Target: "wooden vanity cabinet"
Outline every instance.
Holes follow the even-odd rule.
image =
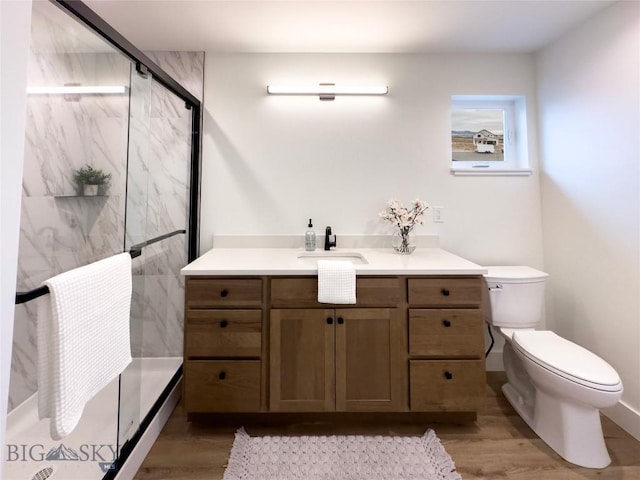
[[[317,303],[317,277],[221,277],[189,276],[186,283],[185,346],[184,378],[186,411],[190,413],[246,412],[477,412],[483,401],[485,384],[482,285],[481,276],[403,277],[357,277],[357,303],[353,305],[332,305]]]
[[[442,277],[412,278],[408,279],[410,411],[477,412],[484,400],[485,374],[482,299],[482,279],[478,277]]]
[[[185,407],[188,412],[256,412],[261,410],[262,386],[263,278],[234,278],[188,277],[186,281],[185,304],[184,387]]]

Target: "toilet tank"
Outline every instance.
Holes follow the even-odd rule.
[[[544,294],[545,282],[548,274],[526,266],[488,266],[488,272],[484,276],[490,291],[491,314],[489,323],[495,326],[509,328],[530,328],[538,326],[542,320],[544,301]]]

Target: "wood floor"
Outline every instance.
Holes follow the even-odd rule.
[[[252,435],[268,434],[422,434],[426,428],[433,428],[454,460],[458,471],[464,480],[483,479],[536,480],[623,479],[640,480],[640,443],[606,417],[602,417],[603,428],[612,463],[608,468],[601,470],[581,468],[565,462],[531,431],[508,403],[499,388],[505,380],[504,373],[488,373],[487,398],[485,407],[474,423],[458,425],[442,423],[411,425],[386,423],[382,425],[325,425],[299,423],[283,427],[253,426],[245,425],[247,432]],[[239,425],[214,425],[187,421],[185,412],[179,404],[137,474],[134,480],[221,480],[233,440],[233,433]]]

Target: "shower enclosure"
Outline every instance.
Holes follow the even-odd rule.
[[[183,280],[178,271],[197,254],[197,233],[200,102],[145,54],[137,50],[79,2],[33,1],[31,51],[29,62],[27,115],[17,290],[15,317],[6,448],[3,457],[5,479],[116,479],[145,429],[181,377],[183,338]],[[124,251],[131,252],[133,267],[133,288],[130,329],[133,361],[121,375],[88,403],[77,428],[59,442],[50,439],[48,421],[37,419],[37,344],[35,336],[41,282],[55,275]],[[74,172],[88,166],[109,176],[109,181],[99,187],[96,195],[85,195],[82,186],[74,180]],[[202,56],[156,55],[158,63],[193,60],[201,72]],[[108,348],[108,339],[95,339],[95,348]]]

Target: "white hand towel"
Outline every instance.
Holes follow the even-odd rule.
[[[355,267],[351,262],[346,261],[320,260],[317,262],[318,268],[318,302],[322,303],[339,304],[356,304],[356,280]]]
[[[58,440],[69,434],[75,427],[80,419],[86,402],[121,373],[131,361],[130,334],[130,312],[132,285],[131,256],[126,252],[58,275],[44,282],[49,288],[51,294],[39,300],[37,333],[38,341],[38,374],[39,418],[51,418],[50,427],[51,439]]]

